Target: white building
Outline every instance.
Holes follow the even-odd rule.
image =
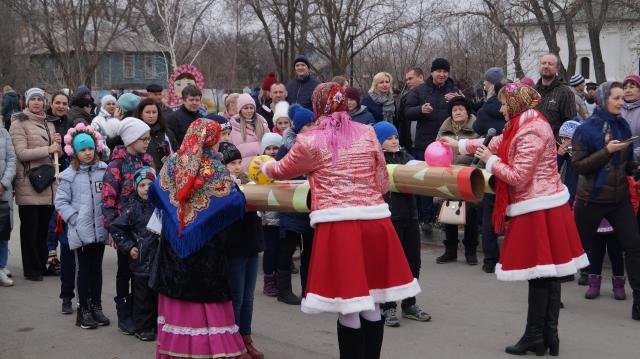
[[[626,76],[633,73],[637,75],[640,71],[640,18],[631,14],[608,18],[600,34],[600,40],[607,80],[622,80]],[[539,27],[534,20],[521,24],[523,37],[521,43],[521,63],[526,76],[535,80],[539,79],[538,65],[540,56],[548,51],[547,44]],[[586,24],[581,19],[582,14],[578,13],[574,27],[577,57],[576,72],[581,74],[589,81],[596,82],[590,43]],[[568,65],[568,49],[565,27],[561,24],[556,36],[560,50],[560,54],[563,64]],[[513,63],[513,49],[509,43],[507,52],[508,78],[515,79],[515,69]]]

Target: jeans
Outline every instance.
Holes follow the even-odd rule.
[[[61,270],[60,274],[61,286],[60,299],[69,299],[74,298],[75,283],[76,277],[76,264],[74,254],[70,249],[68,243],[64,243],[60,242],[60,264]]]
[[[263,273],[266,275],[270,275],[274,274],[276,267],[280,238],[280,230],[279,226],[265,225],[267,226],[263,226],[263,233],[265,245],[265,249],[263,255]]]
[[[431,223],[435,222],[435,216],[436,210],[433,201],[433,197],[421,196],[416,195],[416,201],[418,214],[418,218],[420,222],[424,222]],[[411,151],[415,160],[424,161],[424,149],[415,149],[415,148]]]
[[[18,208],[21,224],[20,225],[20,236],[23,271],[25,277],[39,277],[44,274],[48,257],[47,240],[48,224],[55,207],[49,205],[19,205]]]
[[[492,216],[495,200],[495,194],[484,194],[482,202],[482,225],[481,229],[482,243],[482,247],[484,255],[484,264],[497,264],[499,257],[499,253],[498,236],[493,229]]]
[[[76,258],[78,271],[77,285],[79,301],[79,306],[86,309],[90,300],[92,304],[101,305],[102,279],[102,264],[105,247],[104,243],[92,243],[74,250]]]
[[[0,269],[1,269],[5,268],[7,264],[9,251],[8,249],[8,245],[9,241],[0,239]]]
[[[228,261],[230,287],[236,326],[238,324],[240,335],[251,335],[251,329],[254,295],[259,261],[257,253],[256,255],[247,257],[246,256],[230,257]]]

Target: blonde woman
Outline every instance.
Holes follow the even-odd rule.
[[[368,92],[369,94],[361,100],[361,105],[365,106],[373,114],[376,122],[384,121],[382,120],[394,123],[395,115],[395,104],[392,91],[392,85],[393,79],[390,73],[384,72],[378,72],[373,78],[372,84]]]
[[[257,114],[255,100],[248,94],[243,94],[238,96],[237,103],[238,113],[230,122],[232,127],[231,134],[231,141],[240,151],[242,155],[242,171],[246,172],[249,164],[254,157],[262,154],[261,147],[261,141],[264,133],[270,132],[267,121],[261,115]]]
[[[237,103],[237,102],[239,95],[238,93],[232,93],[228,95],[224,98],[225,111],[218,114],[226,118],[227,120],[231,120],[232,118],[238,114]]]

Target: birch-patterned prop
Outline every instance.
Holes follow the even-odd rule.
[[[310,193],[308,180],[292,180],[290,181],[276,181],[272,183],[260,185],[249,183],[240,187],[244,194],[247,204],[247,210],[252,211],[267,211],[290,212],[296,212],[305,213],[310,212]]]

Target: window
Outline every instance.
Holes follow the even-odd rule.
[[[145,55],[144,59],[145,79],[154,79],[156,76],[156,56],[154,55]]]
[[[135,59],[134,55],[124,55],[123,60],[123,77],[126,79],[131,79],[135,77]]]
[[[589,79],[590,77],[590,59],[587,57],[582,57],[580,60],[581,75],[586,79]]]

